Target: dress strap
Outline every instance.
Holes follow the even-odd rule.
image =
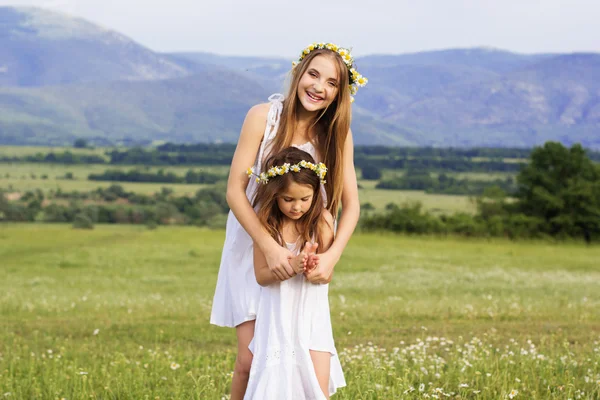
[[[268,97],[268,100],[272,103],[267,117],[267,128],[270,126],[271,128],[272,135],[268,135],[273,137],[276,133],[279,126],[280,117],[283,107],[284,95],[276,93]],[[264,132],[267,133],[268,129]]]
[[[284,95],[277,93],[271,95],[268,99],[271,104],[267,117],[266,127],[260,147],[257,162],[257,173],[261,172],[262,165],[265,147],[275,136],[279,127],[279,123],[283,105]]]

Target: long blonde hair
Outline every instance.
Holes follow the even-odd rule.
[[[283,103],[283,107],[279,127],[274,140],[272,152],[276,152],[292,145],[292,141],[298,118],[298,109],[301,105],[298,99],[298,87],[301,79],[313,59],[318,56],[326,56],[335,61],[339,79],[338,92],[336,98],[328,108],[324,109],[313,124],[316,129],[316,147],[322,159],[317,161],[323,161],[328,167],[325,188],[328,200],[327,209],[336,217],[343,188],[343,151],[351,123],[351,103],[349,89],[349,75],[347,67],[339,54],[328,49],[318,49],[311,52],[292,70],[290,84],[286,98]]]

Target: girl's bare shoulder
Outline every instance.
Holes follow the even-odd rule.
[[[254,120],[263,122],[266,120],[268,113],[270,109],[270,103],[261,103],[255,105],[251,107],[247,114],[247,119],[254,121]]]
[[[240,139],[247,138],[253,143],[258,143],[262,137],[267,119],[268,114],[270,107],[270,103],[261,103],[250,108],[245,118]]]

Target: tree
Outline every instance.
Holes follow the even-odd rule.
[[[94,227],[93,223],[91,219],[87,214],[84,213],[80,213],[75,216],[73,223],[73,228],[78,229],[93,229]]]
[[[589,243],[593,237],[600,237],[600,168],[593,163],[579,144],[573,145],[570,149],[557,142],[547,142],[544,146],[535,148],[531,154],[531,159],[529,164],[523,167],[517,177],[518,187],[516,195],[518,202],[517,210],[526,215],[544,220],[543,229],[548,234],[559,236],[581,236]]]
[[[373,165],[367,164],[369,165],[364,165],[362,168],[362,178],[368,180],[377,180],[381,178],[381,173],[380,169]]]
[[[85,139],[81,138],[79,138],[75,140],[73,147],[76,148],[86,148],[88,147],[88,143]]]

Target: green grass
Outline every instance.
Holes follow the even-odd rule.
[[[333,399],[381,399],[424,398],[424,394],[441,398],[482,399],[505,399],[512,390],[518,391],[517,399],[600,399],[600,294],[598,290],[600,247],[566,244],[426,238],[356,233],[337,267],[329,293],[335,339],[348,384]],[[65,225],[4,225],[0,225],[0,394],[17,399],[158,399],[226,399],[234,358],[235,337],[232,329],[214,327],[208,323],[224,232],[188,227],[162,227],[153,231],[136,226],[98,226],[92,231],[79,231]]]
[[[492,172],[488,173],[482,172],[449,172],[443,172],[448,176],[453,177],[458,179],[481,180],[486,181],[498,179],[505,179],[510,176],[514,177],[516,175],[514,173]],[[390,169],[383,169],[381,172],[381,179],[386,179],[384,180],[392,179],[404,176],[406,170]],[[432,172],[430,175],[435,178],[441,173]],[[357,175],[362,178],[362,175],[359,170]]]
[[[477,210],[475,205],[468,196],[461,196],[437,194],[429,194],[422,191],[396,190],[391,190],[375,189],[376,181],[360,181],[359,197],[361,204],[366,203],[370,203],[379,211],[384,210],[386,205],[390,203],[402,204],[402,203],[418,201],[422,203],[424,209],[437,214],[445,214],[457,212],[462,212],[473,213]]]
[[[144,168],[150,171],[156,171],[161,168],[168,172],[183,176],[191,168],[197,171],[201,170],[226,176],[228,172],[228,166],[209,166],[191,167],[187,166],[161,167],[86,165],[71,165],[28,163],[0,163],[0,188],[21,192],[38,189],[46,192],[60,188],[63,191],[90,191],[100,187],[108,187],[116,182],[126,190],[146,194],[158,193],[164,186],[170,188],[178,195],[189,195],[210,185],[193,184],[195,185],[177,184],[117,182],[87,181],[87,176],[92,173],[99,173],[111,168],[126,170],[134,168]],[[455,196],[449,195],[427,194],[421,191],[407,191],[375,189],[376,181],[367,181],[361,180],[360,185],[359,196],[361,203],[371,202],[377,210],[382,211],[386,205],[393,202],[399,204],[408,201],[419,201],[423,203],[424,208],[435,213],[450,213],[458,211],[469,212],[475,212],[475,207],[467,196]],[[69,172],[73,174],[75,180],[67,180],[63,177]],[[42,179],[42,175],[47,175],[47,179]]]
[[[39,146],[16,146],[2,145],[0,148],[0,156],[22,157],[30,155],[35,155],[38,153],[47,154],[51,152],[58,153],[69,151],[74,154],[87,155],[94,155],[105,156],[105,152],[113,149],[100,147],[94,148],[81,148],[61,147]]]
[[[181,166],[169,167],[116,166],[96,165],[92,164],[74,165],[27,163],[0,163],[0,187],[15,191],[23,191],[39,189],[45,192],[59,188],[63,191],[90,191],[100,187],[108,187],[113,184],[117,183],[129,191],[147,194],[159,192],[163,186],[173,190],[178,195],[194,194],[197,190],[208,186],[201,184],[178,184],[123,182],[93,181],[86,180],[90,173],[101,173],[108,169],[129,170],[135,168],[141,168],[151,172],[155,172],[162,168],[166,172],[172,172],[183,177],[190,168],[196,171],[205,171],[223,175],[224,179],[228,172],[228,167],[222,166],[206,166],[197,167]],[[69,172],[73,173],[74,180],[67,180],[63,177]],[[42,175],[47,175],[47,179],[42,179]]]

